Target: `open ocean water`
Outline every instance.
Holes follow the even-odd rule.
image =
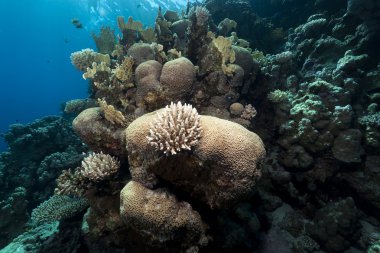
[[[186,0],[176,1],[139,1],[139,3],[130,0],[126,1],[84,0],[79,1],[71,0],[38,0],[34,1],[24,0],[16,1],[4,0],[0,2],[0,38],[2,50],[2,55],[0,65],[0,109],[0,133],[7,131],[9,125],[16,123],[28,123],[43,116],[60,114],[60,105],[69,100],[87,97],[87,82],[81,77],[82,73],[77,70],[70,63],[70,53],[86,48],[97,49],[91,36],[92,32],[98,33],[102,25],[110,26],[118,32],[115,21],[118,15],[133,16],[135,20],[140,20],[146,25],[153,25],[159,4],[164,8],[179,9],[184,6]],[[79,19],[84,28],[77,29],[70,21],[75,18]],[[0,137],[0,151],[6,150],[6,145]]]

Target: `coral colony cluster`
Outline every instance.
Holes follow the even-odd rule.
[[[155,27],[143,29],[141,22],[118,16],[118,36],[108,27],[102,28],[99,35],[92,34],[98,50],[86,49],[71,54],[71,62],[90,83],[89,99],[69,101],[64,108],[65,118],[46,118],[27,126],[14,125],[5,136],[11,150],[1,155],[0,165],[1,196],[7,196],[0,204],[2,235],[0,243],[4,246],[20,233],[31,209],[30,230],[19,236],[3,250],[10,251],[22,247],[32,252],[50,252],[58,247],[64,252],[356,252],[380,252],[380,72],[379,33],[380,29],[379,2],[354,0],[325,3],[299,3],[309,14],[299,25],[286,31],[255,14],[248,1],[227,1],[209,0],[202,6],[195,6],[180,14],[172,11],[158,12]],[[266,33],[261,36],[269,42],[260,48],[272,53],[265,55],[260,49],[259,38],[240,37],[241,26],[249,33],[249,25]],[[26,157],[15,159],[25,149],[30,151]],[[284,8],[295,6],[283,0]],[[269,1],[276,8],[280,1]],[[317,7],[326,10],[315,13]],[[19,220],[10,222],[16,216]]]

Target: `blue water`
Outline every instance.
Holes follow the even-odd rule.
[[[103,0],[42,0],[0,0],[0,32],[1,50],[0,73],[0,132],[6,131],[9,125],[15,123],[28,123],[43,116],[60,114],[60,106],[63,102],[73,99],[87,97],[87,82],[81,78],[82,73],[76,70],[70,63],[70,53],[86,48],[96,49],[90,33],[94,31],[97,33],[102,25],[109,25],[118,32],[115,21],[118,15],[131,16],[147,25],[153,25],[156,15],[158,6],[155,1],[146,0],[137,2],[132,0],[107,1]],[[160,0],[160,5],[165,9],[179,9],[186,1],[176,1]],[[83,25],[83,29],[76,29],[71,22],[72,18],[78,18]],[[5,151],[6,145],[0,138],[0,151]]]

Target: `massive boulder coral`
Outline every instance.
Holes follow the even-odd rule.
[[[161,96],[161,85],[159,81],[161,73],[162,68],[162,64],[157,61],[153,60],[148,60],[138,65],[135,71],[136,87],[136,105],[140,108],[156,108],[157,104],[160,104]]]
[[[137,233],[144,238],[144,242],[151,246],[155,244],[159,247],[163,247],[169,241],[171,245],[178,244],[183,251],[201,245],[207,243],[207,239],[205,236],[205,227],[199,213],[193,210],[189,203],[178,201],[174,196],[163,189],[150,190],[138,182],[130,181],[123,189],[120,194],[120,215],[126,226]]]
[[[212,208],[226,207],[247,197],[251,194],[257,180],[261,174],[258,168],[258,164],[265,156],[264,144],[256,134],[235,123],[210,116],[200,116],[199,124],[202,129],[201,138],[191,151],[183,152],[166,157],[152,147],[146,139],[157,112],[153,112],[142,116],[130,124],[125,133],[130,170],[133,180],[141,183],[147,187],[152,187],[158,183],[160,178],[207,204]]]
[[[191,91],[193,83],[195,79],[195,71],[194,66],[191,61],[184,57],[179,58],[171,61],[166,62],[163,66],[160,78],[160,81],[162,85],[164,96],[167,102],[175,100],[180,100],[184,98]]]
[[[99,107],[96,107],[87,109],[82,112],[74,119],[73,123],[73,127],[75,131],[88,146],[94,151],[99,151],[106,150],[110,154],[118,156],[122,156],[124,152],[124,145],[122,135],[123,128],[117,125],[112,124],[102,115],[102,111]]]

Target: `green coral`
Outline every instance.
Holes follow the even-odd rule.
[[[359,120],[358,120],[361,125],[366,126],[376,127],[380,127],[380,112],[376,112],[376,113],[371,114],[360,117]]]
[[[278,89],[271,92],[267,95],[268,100],[269,100],[274,103],[281,103],[288,102],[289,100],[290,93],[286,91],[278,90]]]
[[[292,102],[293,107],[290,111],[290,115],[301,118],[306,118],[310,119],[314,121],[318,120],[321,116],[321,112],[326,111],[326,108],[325,108],[323,103],[319,96],[309,94],[294,100]]]

